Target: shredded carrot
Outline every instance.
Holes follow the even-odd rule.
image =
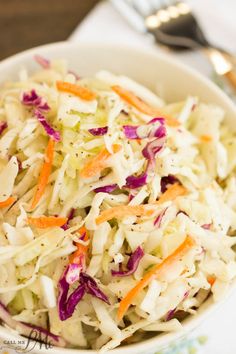
[[[212,286],[213,286],[216,280],[217,279],[213,276],[208,276],[207,278],[207,282]]]
[[[69,261],[72,265],[72,263],[77,263],[77,264],[81,262],[81,258],[84,258],[84,262],[87,253],[88,247],[88,245],[84,245],[78,242],[76,242],[77,249],[74,253],[69,256]],[[85,236],[83,237],[83,241],[87,241],[89,239],[89,235],[88,231],[85,227],[81,227],[78,231],[81,236]]]
[[[9,206],[15,202],[16,200],[16,198],[14,197],[10,197],[5,200],[1,202],[0,203],[0,208],[4,208]]]
[[[93,158],[89,161],[85,165],[82,169],[80,173],[81,177],[86,178],[92,177],[99,173],[100,172],[106,167],[106,163],[109,157],[113,155],[105,148],[104,148]],[[113,153],[116,153],[121,150],[121,146],[117,144],[114,144],[113,147]]]
[[[40,216],[42,217],[29,217],[27,218],[28,224],[29,224],[38,228],[43,228],[56,227],[56,226],[60,227],[64,225],[67,221],[69,219],[65,217],[61,217],[49,216],[50,217],[44,216]]]
[[[167,272],[195,245],[195,241],[189,236],[187,236],[182,244],[171,254],[160,263],[151,268],[151,270],[146,273],[142,279],[135,287],[130,290],[120,303],[118,311],[118,320],[121,320],[131,304],[133,300],[141,290],[145,288],[152,280],[158,278]]]
[[[141,112],[145,114],[149,115],[153,117],[158,116],[162,116],[165,118],[167,125],[174,127],[176,127],[180,125],[179,121],[175,118],[171,116],[161,112],[161,110],[156,108],[151,107],[146,103],[143,101],[138,97],[131,92],[117,85],[113,86],[112,85],[113,92],[114,91],[125,101],[129,104],[131,105]]]
[[[57,81],[56,84],[58,90],[61,91],[65,92],[70,93],[81,98],[82,99],[89,101],[93,100],[96,98],[96,94],[87,88],[76,84],[68,83],[70,82]]]
[[[200,138],[201,141],[206,142],[211,142],[212,141],[212,137],[209,135],[201,135]]]
[[[50,139],[47,146],[45,153],[45,161],[42,167],[40,174],[36,191],[32,202],[31,209],[34,209],[38,203],[42,196],[44,192],[48,182],[49,177],[51,172],[53,159],[54,151],[54,147],[55,143],[54,140]]]
[[[133,106],[137,109],[143,113],[148,115],[153,116],[155,115],[155,109],[154,109],[148,105],[143,101],[132,93],[133,92],[128,91],[121,87],[117,85],[113,86],[112,87],[113,91],[114,91],[124,100],[129,104]]]
[[[180,122],[175,118],[165,113],[163,113],[160,111],[159,110],[159,115],[163,116],[165,120],[167,125],[171,127],[176,127],[180,126]]]
[[[114,218],[122,218],[122,217],[134,215],[139,216],[151,216],[155,210],[151,209],[147,209],[145,205],[130,206],[128,205],[126,206],[119,206],[115,207],[102,211],[98,217],[96,219],[96,224],[98,225],[106,221],[108,221]]]
[[[172,185],[171,185],[160,197],[156,203],[159,204],[161,204],[165,202],[175,200],[178,196],[182,196],[182,195],[186,194],[187,190],[181,185],[177,183],[176,183]]]

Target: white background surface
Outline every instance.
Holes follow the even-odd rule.
[[[136,33],[109,3],[105,2],[100,4],[92,11],[75,31],[70,38],[71,41],[89,42],[116,43],[132,46],[156,46],[156,50],[161,50],[158,46],[153,43],[152,39],[142,34]],[[236,0],[189,0],[205,32],[207,33],[209,40],[235,53],[236,53]],[[236,354],[236,292],[206,321],[205,321],[197,331],[196,335],[207,335],[209,339],[202,352],[204,354]],[[210,75],[211,68],[206,59],[198,53],[176,54],[171,53],[171,55],[177,56],[179,60],[193,66],[206,75]]]

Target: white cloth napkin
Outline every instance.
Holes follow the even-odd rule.
[[[137,47],[137,46],[148,47],[155,45],[151,37],[135,32],[122,17],[112,6],[109,2],[102,2],[95,7],[78,28],[74,31],[69,39],[71,41],[89,42],[116,43]],[[209,40],[220,46],[224,46],[226,49],[236,53],[236,22],[235,18],[236,10],[236,0],[189,0],[202,26],[204,31],[208,34]],[[201,351],[205,354],[236,354],[236,342],[235,337],[236,329],[236,291],[209,319],[204,322],[196,332],[196,336],[201,335],[205,335],[209,338],[207,343]],[[196,68],[204,74],[209,76],[212,71],[211,67],[205,58],[198,53],[189,52],[184,54],[169,54],[176,56],[180,60]],[[155,50],[161,50],[157,45]]]
[[[150,36],[136,32],[118,12],[113,7],[109,2],[101,2],[94,9],[85,19],[72,34],[69,39],[72,41],[89,42],[87,41],[107,43],[114,43],[137,47],[137,46],[150,47],[154,45],[153,38]],[[236,54],[236,22],[235,18],[236,10],[236,0],[188,0],[198,18],[200,23],[208,37],[214,44],[221,46],[230,51]],[[212,72],[211,66],[203,55],[195,52],[181,53],[175,54],[171,51],[170,54],[201,71],[205,75],[210,76]],[[162,50],[156,45],[156,50]]]

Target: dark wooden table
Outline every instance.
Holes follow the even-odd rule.
[[[38,45],[67,39],[71,32],[99,0],[0,0],[0,60],[15,53]]]

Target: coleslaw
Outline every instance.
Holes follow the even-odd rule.
[[[24,69],[20,70],[18,81],[4,83],[0,89],[0,315],[3,325],[28,337],[33,329],[56,346],[78,348],[92,348],[104,352],[120,345],[139,341],[161,332],[180,331],[185,317],[194,315],[203,302],[212,294],[214,301],[222,299],[236,274],[235,246],[236,214],[236,144],[235,133],[228,128],[224,120],[224,111],[218,106],[201,102],[191,95],[181,102],[167,103],[147,88],[127,77],[101,71],[90,77],[79,77],[68,69],[63,60],[48,60],[36,55],[40,69],[30,74]]]

